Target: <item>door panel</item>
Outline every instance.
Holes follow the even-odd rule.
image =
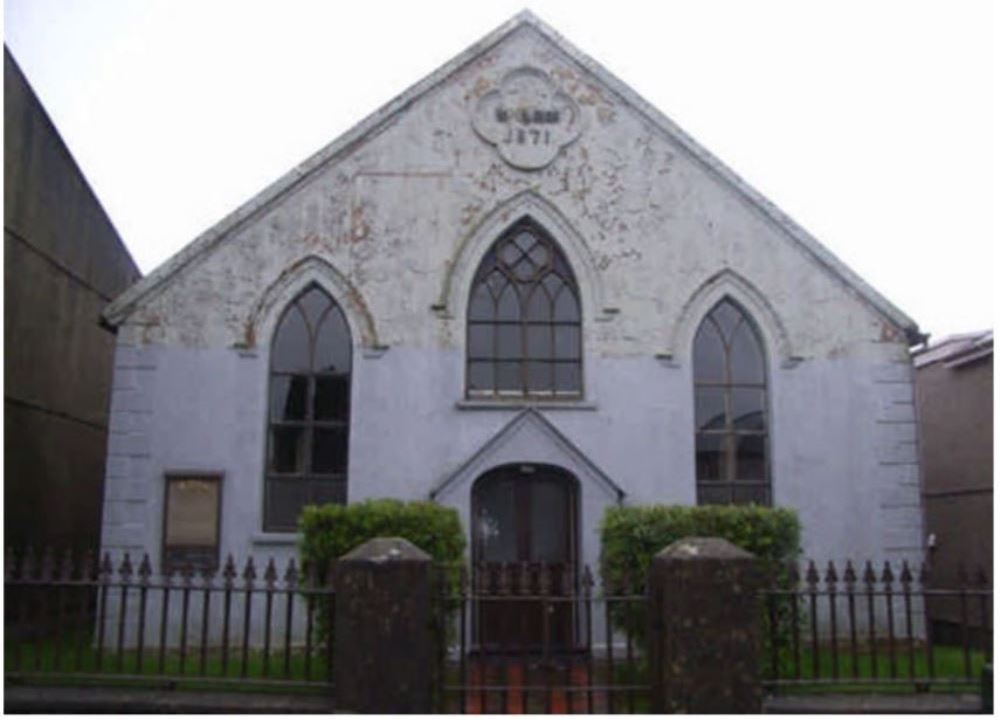
[[[477,481],[473,494],[475,582],[476,592],[484,598],[477,604],[476,631],[480,647],[485,650],[509,652],[570,650],[573,644],[573,604],[570,599],[575,586],[576,481],[565,471],[543,466],[509,466],[492,471]],[[552,597],[550,601],[532,599],[541,595]]]

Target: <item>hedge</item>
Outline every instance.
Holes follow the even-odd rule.
[[[734,506],[653,506],[610,507],[605,513],[601,525],[601,546],[600,571],[606,595],[620,589],[629,594],[644,594],[647,573],[654,555],[675,541],[690,536],[723,538],[758,557],[764,570],[780,584],[784,582],[787,567],[800,553],[800,523],[793,510],[750,505]],[[621,605],[611,610],[615,627],[623,631],[628,627],[642,646],[646,632],[645,614],[640,612],[625,613]]]
[[[366,541],[378,537],[402,537],[429,554],[435,563],[447,564],[442,583],[450,596],[458,594],[459,568],[464,562],[465,536],[457,511],[430,502],[418,501],[408,502],[392,499],[373,499],[347,505],[306,506],[298,520],[302,536],[299,549],[302,562],[321,570],[328,568],[330,563]],[[433,604],[435,617],[449,618],[459,606],[453,601],[445,601],[437,596],[439,585],[435,581],[432,586],[435,593]],[[321,641],[330,640],[324,612],[316,617],[316,631]],[[451,623],[447,622],[442,625],[447,635],[452,634]]]
[[[462,563],[466,541],[457,511],[431,502],[418,501],[408,502],[392,499],[373,499],[347,505],[306,506],[300,516],[299,527],[302,534],[300,553],[303,562],[318,563],[320,568],[326,568],[331,560],[335,560],[369,539],[380,537],[403,537],[427,553],[438,563]]]

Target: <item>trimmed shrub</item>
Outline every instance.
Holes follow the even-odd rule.
[[[460,567],[464,564],[465,536],[457,511],[431,502],[421,501],[406,502],[393,499],[374,499],[348,505],[306,506],[298,520],[302,536],[299,550],[302,562],[318,569],[321,577],[329,564],[364,542],[377,537],[402,537],[432,556],[434,564],[448,567],[435,567],[432,582],[434,620],[442,622],[438,629],[439,647],[442,652],[453,630],[451,619],[459,607],[456,601],[446,601],[438,596],[443,591],[452,597],[458,593]],[[320,642],[332,641],[332,628],[328,627],[325,613],[318,613],[314,625]]]
[[[781,585],[787,583],[787,566],[796,559],[800,551],[800,524],[796,514],[790,509],[753,506],[653,506],[611,507],[606,511],[601,524],[601,548],[600,571],[606,594],[622,589],[628,594],[641,594],[645,592],[647,573],[654,556],[668,545],[685,537],[720,537],[757,556],[771,581]],[[612,608],[613,624],[617,629],[630,632],[642,648],[646,635],[646,615],[639,609],[626,613],[622,606]]]
[[[392,499],[375,499],[347,505],[306,506],[298,522],[302,535],[300,554],[303,562],[316,563],[322,568],[364,542],[377,537],[403,537],[428,553],[436,563],[458,564],[463,561],[466,540],[457,511],[431,502],[418,501],[408,502]]]

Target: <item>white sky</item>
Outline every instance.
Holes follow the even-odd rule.
[[[995,230],[993,176],[996,25],[991,0],[915,0],[594,2],[535,0],[528,7],[651,102],[792,217],[933,336],[992,326]],[[488,2],[283,0],[6,0],[3,36],[144,273],[149,271],[295,165],[523,8],[526,0]]]

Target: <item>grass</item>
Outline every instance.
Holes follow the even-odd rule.
[[[796,678],[794,657],[790,651],[783,651],[779,657],[777,679],[796,683],[777,686],[798,692],[873,692],[910,693],[926,691],[951,691],[957,686],[977,686],[986,660],[981,650],[970,650],[967,670],[963,649],[955,646],[933,646],[933,665],[929,664],[926,645],[915,643],[912,662],[906,642],[898,642],[893,654],[885,647],[877,648],[876,654],[858,649],[856,674],[849,647],[839,646],[835,655],[832,647],[823,647],[814,655],[811,649],[803,649],[800,654],[799,673]],[[761,671],[766,678],[774,679],[772,658],[766,658]],[[837,683],[809,681],[816,679],[828,681],[835,677],[836,669]],[[852,683],[855,675],[864,682]],[[932,679],[931,683],[910,681]]]
[[[272,649],[267,656],[260,649],[247,649],[245,667],[242,648],[230,648],[226,655],[217,647],[206,648],[203,659],[201,648],[197,645],[188,648],[183,659],[177,648],[164,651],[161,666],[159,649],[147,650],[140,654],[134,649],[124,649],[120,655],[116,647],[104,648],[101,654],[93,644],[78,645],[73,639],[48,640],[37,643],[22,643],[17,647],[9,640],[5,644],[5,673],[22,673],[30,676],[33,684],[48,677],[52,681],[76,680],[118,685],[265,691],[270,690],[321,691],[328,680],[328,668],[324,647],[315,648],[308,659],[302,648],[291,648],[286,666],[284,648]]]

